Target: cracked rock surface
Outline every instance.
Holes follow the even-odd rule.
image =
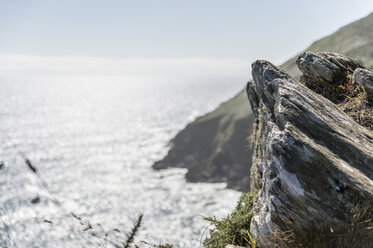
[[[341,55],[329,53],[304,53],[298,59],[297,63],[306,80],[301,83],[294,79],[281,69],[266,61],[260,60],[253,63],[252,74],[254,81],[248,84],[247,92],[257,118],[256,127],[256,148],[253,160],[254,174],[252,169],[252,182],[257,177],[261,189],[254,201],[253,217],[251,223],[251,232],[263,243],[271,244],[271,237],[277,230],[298,229],[329,222],[338,223],[346,219],[347,209],[359,203],[373,203],[373,132],[357,123],[333,102],[323,96],[323,92],[316,92],[305,85],[312,83],[334,82],[348,75],[353,75],[355,80],[371,77],[372,73],[361,66],[355,61]],[[362,80],[367,84],[367,80]]]

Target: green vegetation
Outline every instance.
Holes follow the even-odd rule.
[[[123,243],[123,247],[126,248],[130,248],[132,243],[134,242],[134,239],[139,230],[140,227],[142,222],[143,216],[143,214],[140,214],[135,224],[131,230],[129,234],[127,234],[127,238],[126,242]]]
[[[235,209],[232,214],[221,220],[217,220],[216,218],[205,217],[204,219],[211,222],[215,227],[215,229],[210,231],[210,237],[204,240],[203,247],[210,248],[223,248],[229,244],[252,247],[252,248],[256,247],[256,239],[251,236],[249,231],[250,229],[250,224],[252,216],[253,200],[259,191],[257,190],[250,193],[243,193],[240,198]]]

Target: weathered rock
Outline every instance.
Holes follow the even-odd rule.
[[[330,61],[323,57],[315,54],[311,52],[307,52],[309,53],[305,53],[301,54],[296,62],[299,69],[305,74],[309,77],[314,79],[315,80],[322,80],[331,81],[338,76],[341,72],[340,68],[336,65]]]
[[[301,82],[314,91],[322,95],[335,103],[338,103],[342,101],[346,98],[343,94],[335,94],[339,92],[336,90],[339,85],[343,85],[349,82],[355,69],[364,67],[352,59],[335,53],[324,52],[316,54],[312,52],[305,52],[300,55],[297,60],[296,63],[303,75],[299,78]]]
[[[370,98],[373,98],[373,72],[367,69],[363,69],[359,68],[354,71],[352,80],[360,85],[364,86],[365,89]]]
[[[355,69],[364,67],[352,59],[335,53],[323,52],[316,54],[312,52],[305,52],[300,55],[297,60],[296,63],[298,67],[304,75],[312,78],[315,80],[329,81],[330,82],[337,81],[346,76],[347,73],[352,74]]]
[[[334,53],[320,53],[316,54],[307,52],[300,55],[297,61],[300,70],[304,73],[299,80],[307,86],[307,87],[327,98],[334,103],[338,103],[340,108],[362,126],[366,127],[373,130],[373,96],[372,92],[373,88],[373,72],[364,68],[357,62],[350,58]]]
[[[251,231],[263,245],[274,246],[272,238],[277,230],[281,231],[306,229],[312,226],[332,222],[337,224],[344,222],[348,214],[347,209],[354,206],[357,202],[366,204],[373,203],[373,133],[360,125],[330,101],[294,79],[281,69],[266,61],[256,61],[252,66],[252,74],[256,84],[248,84],[248,90],[252,104],[257,106],[257,124],[256,129],[257,141],[253,164],[257,172],[253,177],[259,177],[261,190],[254,201],[253,217],[251,224]],[[331,82],[347,72],[350,73],[361,66],[356,62],[336,54],[325,53],[321,54],[305,53],[298,59],[297,64],[304,75],[314,80],[327,81]],[[252,91],[256,92],[257,98],[252,96]]]
[[[253,81],[249,81],[247,84],[246,91],[250,104],[252,110],[256,117],[258,114],[259,100],[257,95],[256,93],[255,84]]]
[[[352,75],[355,70],[359,68],[365,68],[356,61],[350,58],[336,53],[324,52],[317,53],[309,52],[303,52],[298,58],[296,62],[298,67],[304,76],[315,79],[313,81],[325,81],[330,83],[335,82],[342,79],[340,78],[349,76],[347,75]]]

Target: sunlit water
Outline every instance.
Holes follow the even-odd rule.
[[[142,247],[142,240],[155,244],[168,242],[178,247],[199,247],[204,231],[209,225],[201,216],[224,216],[233,208],[240,193],[225,189],[225,184],[193,184],[185,182],[183,169],[173,169],[162,171],[153,171],[151,165],[166,154],[168,141],[189,122],[199,115],[209,111],[238,91],[243,83],[226,80],[197,82],[168,80],[163,82],[129,81],[102,77],[96,80],[74,75],[67,79],[54,81],[52,77],[47,80],[13,80],[9,77],[0,79],[0,159],[6,163],[0,171],[0,246],[17,247],[95,247],[99,244],[110,247],[108,243],[94,237],[90,233],[103,234],[108,232],[113,241],[118,233],[111,230],[129,231],[139,214],[144,213],[143,223],[136,241]],[[50,193],[37,176],[27,169],[19,153],[25,154],[36,166]],[[68,213],[72,212],[82,218],[83,225]],[[40,196],[40,202],[32,205],[31,201],[36,196]],[[88,220],[94,229],[83,231],[88,225]],[[62,206],[58,206],[53,197],[57,197]]]

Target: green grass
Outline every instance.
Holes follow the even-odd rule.
[[[253,200],[256,195],[257,195],[258,191],[255,191],[251,193],[243,193],[240,198],[233,212],[225,218],[218,220],[214,217],[213,218],[205,217],[204,219],[212,223],[215,227],[215,229],[210,231],[210,237],[204,240],[203,245],[207,248],[223,248],[229,244],[252,247],[256,247],[256,242],[255,238],[250,235],[250,224],[252,216]]]

